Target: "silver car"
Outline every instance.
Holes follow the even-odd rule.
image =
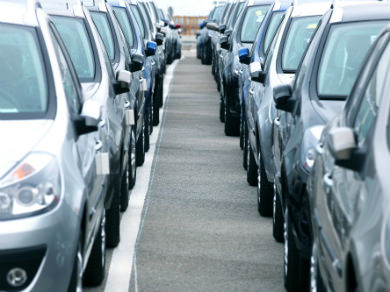
[[[101,120],[102,106],[94,100],[83,100],[80,83],[61,38],[49,18],[34,0],[2,0],[0,4],[0,46],[1,50],[0,91],[0,128],[3,139],[1,144],[0,183],[0,291],[79,291],[82,287],[82,279],[91,284],[100,284],[105,275],[105,212],[106,184],[109,172],[107,154],[102,149],[102,144],[99,140],[98,125]]]
[[[311,291],[389,291],[390,283],[390,205],[388,169],[390,159],[389,142],[389,133],[390,99],[388,95],[390,82],[388,73],[390,56],[390,27],[387,27],[378,37],[368,59],[362,69],[342,113],[327,125],[317,147],[317,157],[309,178],[307,188],[310,200],[311,223],[314,238],[311,261]]]
[[[127,195],[128,191],[127,187],[123,187],[127,178],[128,162],[128,148],[130,136],[129,124],[126,118],[126,109],[129,103],[128,99],[129,85],[131,78],[131,73],[125,70],[120,71],[115,75],[103,42],[96,28],[88,10],[78,0],[68,5],[64,1],[45,0],[43,4],[45,10],[49,13],[67,48],[74,64],[83,89],[84,99],[93,99],[99,101],[103,108],[103,112],[106,119],[100,126],[106,129],[106,136],[108,140],[108,148],[110,163],[110,179],[108,185],[110,196],[106,198],[107,218],[107,246],[114,247],[120,242],[120,198]]]

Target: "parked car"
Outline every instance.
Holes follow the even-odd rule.
[[[105,230],[106,214],[104,205],[107,194],[106,185],[109,173],[107,154],[99,135],[99,125],[105,118],[101,110],[101,105],[96,100],[83,98],[81,86],[74,67],[59,35],[48,16],[35,1],[9,1],[1,0],[0,4],[2,8],[0,30],[1,65],[0,76],[1,91],[0,96],[0,112],[1,134],[8,139],[2,139],[1,148],[2,152],[0,172],[0,233],[1,291],[80,291],[83,281],[88,284],[98,285],[103,281],[105,273]]]
[[[272,7],[268,12],[255,38],[255,42],[250,52],[246,47],[239,50],[239,59],[242,64],[241,68],[242,72],[240,72],[238,85],[239,87],[238,91],[241,108],[240,121],[240,146],[243,150],[243,166],[245,170],[247,169],[248,129],[246,121],[247,102],[248,98],[247,98],[251,80],[249,64],[255,62],[264,67],[266,58],[273,40],[285,16],[287,10],[291,5],[290,1],[284,2],[278,2],[273,3]],[[254,99],[254,94],[250,96]]]
[[[127,70],[132,73],[130,85],[130,90],[128,96],[128,100],[125,104],[126,109],[125,113],[126,117],[126,121],[130,126],[130,140],[128,145],[124,145],[125,151],[129,153],[127,158],[129,159],[127,172],[125,174],[128,178],[122,180],[122,189],[132,189],[136,181],[136,167],[143,164],[145,156],[145,149],[144,145],[145,139],[145,123],[144,119],[145,103],[143,77],[143,72],[144,56],[142,53],[142,45],[137,42],[133,42],[133,47],[129,47],[126,41],[123,33],[110,5],[103,0],[93,2],[93,6],[87,6],[92,18],[105,46],[106,51],[113,67],[115,74],[119,74],[121,70]],[[121,212],[127,209],[129,198],[129,192],[125,192],[121,199]]]
[[[303,287],[309,288],[309,270],[313,236],[311,232],[310,219],[310,202],[306,190],[306,183],[314,162],[315,150],[324,125],[342,110],[346,98],[350,93],[359,71],[368,51],[380,32],[389,22],[390,5],[385,3],[377,2],[355,4],[357,3],[340,2],[332,5],[331,9],[325,14],[317,31],[308,49],[297,76],[293,89],[289,83],[274,88],[275,103],[277,108],[291,114],[291,118],[288,123],[288,137],[287,144],[283,147],[281,185],[281,196],[277,196],[280,205],[284,203],[285,275],[285,285],[287,289],[302,291]],[[334,261],[334,269],[338,269],[338,264]],[[281,207],[278,212],[284,212]]]
[[[241,113],[238,89],[239,76],[242,69],[238,54],[239,50],[244,47],[251,49],[257,33],[265,17],[273,2],[268,0],[255,0],[246,3],[240,16],[235,24],[233,31],[230,37],[221,42],[221,47],[225,47],[227,51],[223,61],[224,65],[224,70],[222,73],[223,99],[220,105],[220,112],[224,112],[224,119],[225,125],[224,130],[226,135],[231,136],[239,135],[239,129],[240,113]]]
[[[317,156],[308,181],[308,193],[310,200],[310,215],[314,238],[311,256],[311,286],[318,291],[386,291],[390,287],[389,270],[390,255],[389,244],[389,198],[387,173],[389,157],[388,141],[389,136],[388,125],[390,102],[388,97],[389,87],[388,73],[390,54],[389,44],[390,28],[386,27],[377,40],[359,75],[342,113],[327,124],[317,148]],[[387,12],[387,7],[380,10]]]
[[[125,70],[119,71],[116,77],[99,34],[87,9],[78,1],[71,5],[67,5],[61,0],[48,0],[42,2],[44,8],[51,18],[65,44],[80,80],[85,100],[92,99],[99,101],[107,118],[106,123],[102,123],[100,127],[106,127],[108,143],[110,174],[110,179],[108,183],[108,189],[110,193],[105,202],[107,211],[106,228],[106,242],[109,247],[116,247],[120,240],[120,207],[121,197],[128,197],[128,192],[127,183],[122,181],[127,179],[127,174],[129,160],[125,145],[129,144],[130,130],[126,120],[125,112],[131,74]]]
[[[161,16],[165,25],[167,32],[166,45],[165,49],[166,53],[167,64],[171,64],[175,59],[180,59],[181,57],[181,50],[182,48],[180,30],[182,25],[175,23],[171,15],[167,13],[166,13],[161,9],[159,9],[160,13],[159,15]]]

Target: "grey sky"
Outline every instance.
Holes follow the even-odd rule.
[[[213,6],[213,0],[155,0],[156,4],[160,7],[166,10],[167,7],[172,6],[174,9],[174,15],[199,16],[205,16],[209,13]]]

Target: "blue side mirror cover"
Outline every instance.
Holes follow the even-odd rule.
[[[148,41],[147,44],[147,48],[146,52],[147,56],[151,56],[155,54],[157,49],[157,43],[152,41]]]
[[[250,59],[249,54],[249,49],[247,48],[241,48],[238,53],[239,58],[240,62],[245,64],[249,64]]]

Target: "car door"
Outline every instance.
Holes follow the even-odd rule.
[[[341,280],[342,270],[344,266],[343,261],[345,257],[348,238],[353,225],[357,220],[361,209],[359,205],[364,198],[366,198],[367,193],[366,174],[363,167],[363,171],[356,171],[334,165],[333,156],[329,154],[325,156],[323,166],[323,188],[324,192],[323,201],[323,212],[319,213],[322,220],[328,219],[323,227],[325,235],[323,243],[327,250],[333,252],[328,252],[328,261],[333,264],[333,269],[328,271],[332,277],[337,288],[341,289],[344,286]],[[354,104],[349,103],[346,108],[347,122],[347,126],[354,129],[358,149],[366,153],[369,151],[379,106],[381,99],[385,81],[385,77],[388,73],[388,62],[390,59],[390,46],[384,50],[382,56],[384,38],[378,44],[373,53],[373,57],[364,70],[359,81],[360,88],[358,87],[350,98],[356,101]],[[378,55],[382,55],[381,62],[378,63]]]
[[[96,157],[103,149],[103,144],[99,137],[99,133],[97,131],[89,134],[76,137],[76,144],[78,151],[81,164],[80,166],[87,191],[87,215],[88,225],[92,227],[87,230],[92,233],[94,229],[92,226],[97,226],[98,222],[97,211],[100,206],[103,206],[104,198],[104,174],[97,174]],[[80,114],[82,102],[81,91],[76,73],[71,64],[70,57],[67,55],[66,50],[59,35],[55,29],[54,24],[50,24],[50,29],[52,36],[55,51],[59,62],[62,80],[70,111],[75,116]],[[86,234],[87,238],[90,238],[90,234]]]

